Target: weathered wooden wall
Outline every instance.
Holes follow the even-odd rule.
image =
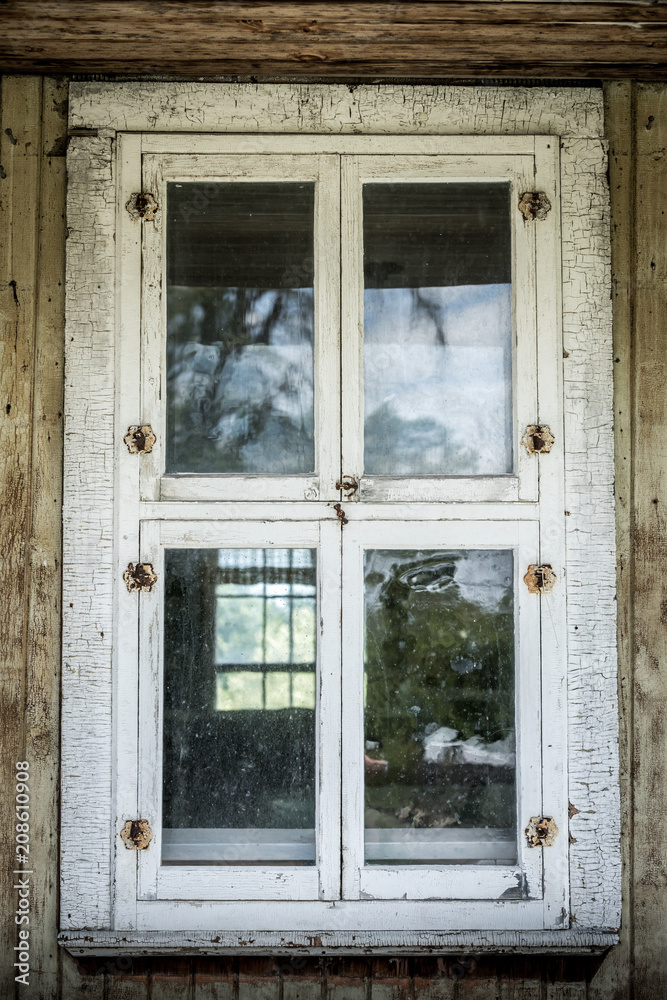
[[[472,76],[665,80],[667,76],[667,3],[656,0],[380,0],[281,0],[277,3],[248,0],[85,0],[4,0],[0,8],[0,60],[6,72],[150,74],[166,74],[182,78],[218,75],[290,75],[305,78],[316,75],[327,80],[378,77],[468,78]]]
[[[32,76],[3,78],[0,135],[0,246],[2,333],[0,361],[0,578],[2,589],[0,624],[3,779],[0,789],[0,849],[2,856],[0,947],[2,997],[108,1000],[296,1000],[450,1000],[490,1000],[497,997],[537,1000],[647,1000],[667,995],[667,833],[662,819],[667,792],[665,749],[667,722],[667,584],[662,562],[667,524],[667,207],[667,85],[620,82],[606,86],[613,219],[619,582],[619,630],[625,878],[623,942],[603,961],[506,958],[333,961],[269,959],[98,960],[79,966],[56,945],[58,717],[62,407],[66,82]],[[32,873],[31,986],[14,989],[13,950],[16,940],[13,847],[14,763],[26,758],[31,763],[31,867]]]

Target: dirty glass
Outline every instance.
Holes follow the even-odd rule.
[[[313,233],[314,187],[312,183],[186,182],[167,185],[167,414],[166,473],[220,473],[293,474],[314,472],[313,371],[314,306],[313,293]]]
[[[365,673],[364,696],[365,738],[365,855],[367,864],[512,863],[516,860],[516,822],[514,674],[513,552],[504,550],[468,550],[436,551],[368,550],[365,555]]]
[[[510,189],[507,183],[371,183],[363,187],[365,472],[372,475],[485,475],[511,473],[513,465],[512,432],[512,331]],[[492,428],[493,446],[489,447],[488,428]]]
[[[163,764],[163,863],[272,864],[315,864],[316,553],[310,549],[229,548],[225,549],[167,549],[165,556]]]

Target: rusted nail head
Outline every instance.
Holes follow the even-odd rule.
[[[127,569],[123,574],[123,578],[129,592],[150,592],[157,581],[157,576],[154,571],[152,564],[148,563],[140,563],[136,564],[130,563]]]
[[[127,820],[119,834],[128,850],[146,850],[154,836],[147,820]]]

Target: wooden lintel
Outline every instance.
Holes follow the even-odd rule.
[[[292,0],[276,3],[204,0],[7,0],[0,7],[0,65],[8,73],[164,75],[190,79],[202,76],[299,77],[342,79],[387,77],[438,78],[502,77],[667,79],[667,3],[644,0],[588,0],[584,2],[533,2],[529,0],[419,0],[415,2]]]

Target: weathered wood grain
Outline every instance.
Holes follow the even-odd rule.
[[[68,249],[66,313],[69,327],[65,385],[77,388],[65,398],[65,457],[63,525],[63,602],[69,612],[63,619],[63,637],[67,651],[62,670],[63,708],[61,719],[62,741],[61,886],[74,891],[61,894],[60,925],[66,927],[89,921],[81,912],[93,907],[95,924],[111,927],[111,769],[107,762],[111,740],[112,554],[113,516],[113,461],[101,442],[113,444],[114,406],[114,332],[113,317],[115,258],[114,244],[115,202],[111,138],[101,136],[80,141],[68,160]],[[77,160],[87,166],[83,172],[70,169]],[[85,400],[82,410],[75,403]]]
[[[0,619],[0,683],[2,690],[0,721],[3,738],[2,781],[0,785],[0,827],[1,875],[4,900],[0,949],[4,989],[14,991],[14,954],[18,929],[14,921],[17,899],[14,870],[20,867],[15,862],[15,762],[26,760],[26,675],[28,640],[28,598],[31,582],[30,540],[33,480],[33,448],[32,415],[34,388],[42,93],[42,81],[32,77],[29,82],[4,77],[2,84],[2,126],[0,150],[2,196],[0,207],[0,306],[2,318],[0,349],[0,541],[2,604]],[[36,795],[31,796],[31,819],[40,807]],[[37,761],[29,761],[32,775],[38,768]]]
[[[630,531],[632,507],[632,328],[634,283],[633,258],[635,241],[634,194],[635,165],[633,135],[634,85],[629,81],[608,83],[605,87],[605,129],[609,142],[609,167],[611,214],[611,244],[614,364],[615,476],[617,571],[617,634],[620,722],[621,841],[623,865],[622,920],[620,943],[607,957],[589,984],[589,1000],[617,1000],[628,995],[631,971],[631,843],[633,788],[630,754],[632,734],[632,549]]]
[[[77,963],[74,958],[60,949],[60,964],[59,974],[56,983],[58,1000],[106,1000],[104,993],[106,968],[107,964],[113,968],[116,962],[111,959],[98,958],[84,963]]]
[[[498,980],[496,975],[488,975],[481,978],[474,971],[469,975],[464,972],[460,979],[457,980],[456,989],[456,994],[457,1000],[498,1000]]]
[[[473,0],[417,2],[300,2],[266,3],[163,0],[158,8],[149,0],[126,0],[122,3],[97,0],[6,0],[1,13],[4,29],[0,55],[9,72],[104,72],[138,74],[168,73],[180,77],[227,74],[320,76],[325,78],[390,76],[604,77],[667,78],[667,4],[596,2],[577,3]]]
[[[66,83],[45,79],[42,86],[40,165],[40,186],[35,202],[39,216],[38,251],[35,286],[36,327],[34,365],[35,371],[32,417],[32,479],[29,548],[30,585],[27,596],[26,759],[31,763],[31,791],[35,804],[31,827],[31,853],[34,893],[34,920],[31,950],[32,974],[30,988],[21,992],[26,999],[56,997],[58,949],[53,929],[57,921],[58,805],[59,704],[61,597],[60,592],[61,558],[62,450],[64,287],[63,273],[65,249],[65,185]]]
[[[151,1000],[191,1000],[193,987],[193,971],[194,959],[185,957],[170,962],[166,960],[153,960],[151,970]]]
[[[370,993],[372,1000],[410,1000],[411,994],[411,978],[410,959],[375,959],[370,962],[369,981]]]
[[[234,1000],[238,981],[238,975],[236,969],[237,961],[232,958],[200,958],[195,961],[193,984],[195,1000]],[[299,1000],[291,994],[283,992],[284,1000]]]
[[[644,1000],[667,990],[667,921],[665,913],[665,892],[667,888],[667,834],[653,821],[667,806],[665,747],[667,739],[667,588],[665,568],[667,557],[667,397],[665,390],[667,378],[667,241],[665,150],[667,146],[667,88],[648,84],[637,88],[634,122],[634,138],[636,153],[635,224],[636,228],[632,420],[633,501],[632,514],[634,624],[633,751],[634,811],[633,822],[633,968],[636,1000]]]
[[[150,996],[152,959],[131,958],[129,965],[121,962],[114,967],[113,960],[105,973],[105,989],[104,1000],[147,1000]]]
[[[237,988],[238,992],[238,1000],[279,1000],[281,991],[280,972],[279,974],[280,960],[266,957],[246,958],[240,962]]]

